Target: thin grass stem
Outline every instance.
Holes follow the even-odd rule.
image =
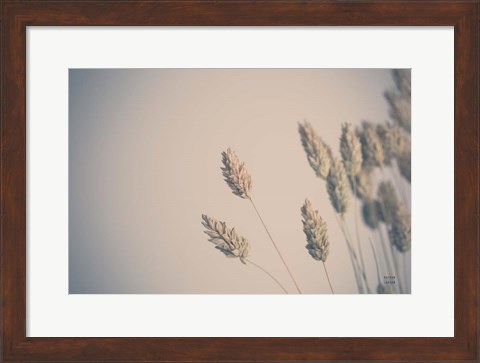
[[[246,258],[244,258],[244,260],[256,267],[262,271],[275,281],[281,288],[287,295],[288,293],[288,292],[283,286],[272,274],[262,267],[261,266]]]
[[[377,233],[379,237],[380,243],[381,249],[382,247],[382,252],[385,262],[388,274],[391,275],[394,273],[390,259],[389,254],[387,250],[386,243],[384,239],[383,234],[381,230],[381,226],[379,226],[378,230],[377,228]]]
[[[395,271],[396,279],[398,279],[398,284],[400,292],[401,294],[402,292],[403,295],[404,291],[402,283],[402,279],[399,273],[399,269],[397,256],[393,247],[392,243],[389,243],[392,257],[393,262]]]
[[[296,281],[287,264],[276,244],[273,239],[266,225],[257,208],[252,198],[248,198],[250,201],[263,226],[273,245],[277,253],[282,261],[292,280],[293,281],[298,293],[302,294],[302,293]]]
[[[358,212],[357,208],[356,187],[356,179],[357,178],[353,177],[354,195],[353,200],[354,198],[354,212],[355,228],[357,243],[359,251],[359,254],[361,266],[367,289],[368,292],[371,293],[368,283],[366,279],[365,272],[366,271],[365,266],[362,248],[360,239],[359,235],[358,222],[358,218],[357,214]]]
[[[334,294],[334,291],[329,277],[325,263],[325,262],[322,261],[326,276],[331,290],[332,294]]]
[[[369,240],[370,244],[373,254],[375,262],[377,275],[378,284],[381,285],[382,283],[380,270],[379,265],[379,263],[374,245],[371,238]]]
[[[390,247],[390,251],[391,259],[393,262],[393,268],[392,270],[395,275],[395,278],[398,279],[398,289],[400,293],[403,293],[403,288],[399,274],[398,264],[396,258],[392,243],[389,242],[391,241],[386,242],[385,235],[384,237],[382,226],[379,227],[380,231],[380,235],[383,243],[388,244]],[[387,228],[386,225],[385,228]]]
[[[358,265],[358,261],[355,253],[352,247],[349,242],[348,238],[344,229],[336,213],[334,213],[337,222],[344,236],[346,244],[348,249],[352,267],[353,271],[354,272],[358,290],[360,294],[364,294],[363,284],[358,272],[359,268]]]
[[[365,285],[368,294],[371,294],[371,290],[369,286],[365,271],[359,263],[359,267],[361,275],[365,283]],[[345,228],[346,231],[351,242],[353,239],[349,229],[348,225],[343,217],[341,219],[344,224]]]
[[[393,263],[394,267],[395,277],[398,282],[400,293],[404,293],[404,290],[402,284],[402,279],[399,273],[399,270],[397,258],[392,244],[390,240],[389,242],[390,250]],[[386,178],[385,172],[383,166],[380,167],[383,176]],[[387,210],[385,205],[384,200],[382,200],[383,210]],[[383,242],[385,241],[383,238],[383,232],[382,232],[381,233],[381,234]],[[380,225],[379,229],[380,229],[381,232],[382,230]],[[387,228],[389,226],[385,225],[386,229]],[[388,228],[387,231],[388,233]]]
[[[396,162],[396,160],[392,160],[392,165],[390,169],[391,169],[392,178],[399,191],[403,201],[405,205],[410,205],[407,202],[406,192],[403,184],[398,169],[399,171],[398,165]]]
[[[406,287],[406,293],[410,293],[410,288],[411,290],[410,284],[410,280],[408,276],[407,265],[407,255],[406,257],[407,252],[403,252],[405,253],[402,253],[402,262],[404,274],[404,280]]]

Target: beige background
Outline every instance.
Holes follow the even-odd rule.
[[[356,287],[345,244],[327,196],[325,183],[316,177],[309,166],[298,135],[297,122],[307,119],[338,156],[340,124],[347,121],[357,124],[364,119],[381,123],[389,117],[383,92],[394,85],[389,70],[185,70],[154,69],[148,70],[69,70],[69,293],[281,293],[280,289],[265,275],[252,266],[245,266],[235,259],[227,259],[208,242],[201,221],[202,213],[224,221],[248,239],[252,245],[250,258],[270,271],[293,293],[294,287],[249,202],[233,195],[221,176],[221,152],[231,146],[246,164],[253,180],[253,197],[304,293],[330,293],[321,264],[307,254],[299,209],[307,197],[328,223],[331,246],[327,266],[336,293],[356,293]],[[372,287],[376,288],[375,266],[367,241],[371,233],[361,226],[368,277]],[[351,209],[347,217],[353,232],[353,214]]]

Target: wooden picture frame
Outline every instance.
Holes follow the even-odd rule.
[[[479,97],[478,49],[479,33],[479,1],[473,1],[304,1],[155,1],[24,1],[4,0],[1,5],[1,101],[1,301],[2,361],[15,361],[236,361],[368,360],[383,361],[479,361],[478,341],[479,243],[478,163],[479,143],[478,103]],[[130,338],[26,338],[26,58],[26,27],[44,25],[110,26],[328,26],[453,26],[455,31],[455,192],[455,321],[453,338]]]

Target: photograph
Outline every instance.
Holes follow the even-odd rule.
[[[412,281],[411,266],[411,69],[277,68],[154,68],[150,69],[70,68],[68,79],[68,294],[411,294]]]
[[[17,362],[400,362],[471,362],[479,360],[479,201],[479,0],[361,1],[240,1],[218,0],[26,1],[0,0],[1,40],[0,192],[1,215],[0,252],[1,328],[0,361]]]

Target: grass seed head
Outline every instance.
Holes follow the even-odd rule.
[[[410,214],[408,208],[403,204],[399,204],[391,226],[389,230],[389,238],[394,247],[400,252],[405,252],[409,250],[411,246],[411,219]]]
[[[222,152],[222,159],[223,167],[221,168],[224,179],[234,194],[242,198],[247,199],[251,198],[252,181],[250,176],[247,170],[244,162],[240,162],[235,152],[228,148],[227,151]]]
[[[341,215],[345,214],[349,205],[349,190],[348,181],[343,163],[339,159],[335,158],[333,161],[329,174],[327,178],[327,191],[332,205],[337,213]]]
[[[327,225],[319,215],[318,211],[314,210],[309,200],[305,200],[305,202],[301,209],[303,228],[307,241],[307,245],[305,246],[311,256],[316,260],[325,262],[329,253],[329,247],[330,245],[327,233]]]
[[[342,131],[340,141],[340,151],[347,175],[350,177],[354,177],[359,174],[362,168],[362,148],[360,140],[354,131],[352,124],[348,123],[342,124]]]
[[[302,124],[299,123],[298,127],[302,145],[307,156],[307,160],[317,176],[325,180],[329,173],[332,161],[332,153],[330,148],[326,144],[315,132],[311,124],[306,121]]]
[[[384,161],[384,154],[381,140],[380,139],[373,124],[364,121],[361,128],[357,130],[357,134],[361,142],[362,147],[363,167],[368,168],[374,167],[378,167],[382,165]]]
[[[249,254],[250,246],[248,240],[237,234],[233,227],[232,229],[227,227],[225,222],[219,221],[206,215],[202,215],[202,225],[207,229],[203,232],[208,235],[209,239],[208,240],[214,244],[216,249],[222,252],[226,257],[233,258],[239,258],[242,263],[246,264],[245,260]]]

